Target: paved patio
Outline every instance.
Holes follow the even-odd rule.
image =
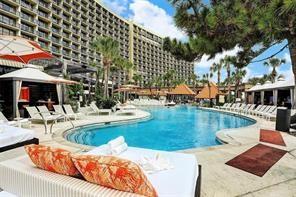
[[[259,143],[259,132],[260,128],[269,129],[274,129],[275,123],[252,117],[257,120],[257,123],[248,127],[236,129],[229,129],[218,132],[217,137],[221,140],[230,144],[219,145],[212,147],[202,148],[180,151],[196,155],[199,162],[202,166],[202,189],[201,194],[206,197],[235,196],[283,196],[288,197],[296,196],[296,137],[283,132],[282,135],[287,146],[283,147],[264,143],[267,145],[287,150],[289,152],[273,166],[262,178],[224,164],[231,159]],[[60,123],[53,128],[55,133],[53,136],[49,134],[44,134],[44,130],[43,126],[34,124],[32,129],[36,131],[37,136],[40,140],[40,143],[67,149],[74,152],[78,152],[90,148],[83,146],[70,143],[64,140],[61,136],[62,132],[71,127],[71,123]],[[100,123],[115,121],[133,121],[149,117],[149,113],[141,111],[135,116],[89,116],[84,120],[73,121],[75,125],[78,126],[83,124]],[[0,161],[16,157],[25,154],[22,147],[0,154]]]

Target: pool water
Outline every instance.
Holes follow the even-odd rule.
[[[243,127],[248,126],[255,123],[252,120],[238,116],[206,110],[202,110],[191,106],[178,106],[169,108],[165,107],[151,108],[144,108],[152,114],[152,119],[150,120],[134,123],[120,125],[116,125],[104,127],[96,125],[78,128],[65,137],[70,141],[87,145],[98,146],[106,143],[110,140],[123,135],[129,146],[171,151],[218,145],[219,143],[216,139],[215,133],[221,129]]]

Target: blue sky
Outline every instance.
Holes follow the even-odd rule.
[[[124,17],[124,18],[132,20],[140,24],[154,32],[162,36],[174,37],[181,40],[186,40],[186,35],[177,28],[176,28],[174,24],[173,17],[175,11],[173,7],[169,4],[167,0],[102,0],[105,5],[111,9],[116,13]],[[226,51],[221,54],[218,54],[215,58],[211,60],[207,60],[207,57],[205,56],[198,62],[195,63],[195,73],[199,75],[209,72],[209,67],[215,62],[217,62],[226,55],[235,55],[239,48],[236,48],[230,51]],[[250,64],[246,69],[247,73],[245,80],[251,77],[257,76],[261,76],[265,74],[270,72],[269,68],[266,68],[262,62]],[[286,58],[286,63],[279,68],[278,73],[285,75],[286,79],[292,78],[291,63],[289,51],[290,50],[286,49],[276,56],[279,58]],[[284,42],[273,47],[268,50],[256,58],[258,60],[267,57],[276,52],[283,46],[287,43],[284,40]],[[225,78],[226,73],[222,70],[222,79]],[[214,76],[212,80],[216,80],[216,76]],[[208,0],[204,1],[208,3]]]

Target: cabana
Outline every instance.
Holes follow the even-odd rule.
[[[295,101],[293,100],[294,96],[294,88],[295,84],[293,79],[289,80],[286,81],[285,79],[281,78],[279,79],[274,84],[269,81],[262,85],[261,84],[257,84],[247,91],[247,99],[248,103],[255,104],[262,104],[281,105],[285,105],[288,107],[294,106],[293,105]]]
[[[203,87],[203,88],[196,97],[196,99],[216,99],[218,95],[221,95],[222,94],[219,90],[216,84],[212,82],[210,82],[210,86],[207,85]]]
[[[59,104],[62,104],[63,97],[62,94],[62,89],[61,84],[73,84],[77,83],[77,82],[64,79],[55,77],[47,74],[38,69],[34,68],[23,68],[0,76],[0,84],[1,88],[0,88],[2,95],[7,94],[7,98],[9,98],[9,102],[12,106],[12,111],[13,117],[20,117],[19,110],[18,104],[23,101],[21,100],[20,100],[22,89],[22,84],[25,83],[35,83],[48,84],[55,85],[56,87],[57,101],[58,99]],[[5,89],[5,87],[9,87],[12,86],[12,93],[9,92],[10,88]]]
[[[178,101],[182,101],[186,100],[186,101],[190,100],[194,100],[194,96],[196,95],[195,92],[193,92],[186,84],[183,84],[179,85],[170,92],[168,94],[170,100]]]

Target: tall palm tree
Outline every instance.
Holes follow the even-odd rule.
[[[106,37],[98,36],[91,42],[91,48],[102,55],[102,60],[104,71],[104,98],[108,98],[109,97],[108,90],[108,82],[110,73],[110,69],[111,65],[115,63],[116,59],[118,58],[120,53],[119,48],[119,43],[111,38],[110,37]]]
[[[220,86],[221,78],[221,74],[222,64],[223,66],[222,61],[218,62],[220,63],[213,63],[213,64],[210,69],[211,69],[211,70],[213,73],[217,72],[217,83],[218,87]]]
[[[209,90],[209,98],[211,98],[211,78],[213,77],[213,73],[211,72],[209,73],[207,73],[203,75],[203,80],[204,78],[205,84],[206,82]]]
[[[174,70],[170,70],[168,71],[164,74],[163,79],[165,82],[166,87],[167,85],[169,92],[171,89],[171,87],[173,82],[175,78],[175,72]]]
[[[132,82],[132,72],[134,68],[134,64],[128,60],[121,58],[121,60],[119,61],[121,65],[121,69],[123,70],[124,74],[124,84],[129,83],[131,80]]]
[[[286,62],[286,60],[284,59],[274,58],[273,58],[269,59],[270,60],[264,62],[264,65],[268,67],[271,67],[272,69],[271,73],[270,74],[271,81],[274,83],[278,74],[276,70],[277,68],[281,66],[281,64],[285,64]]]
[[[239,98],[240,97],[238,93],[239,87],[243,79],[246,75],[247,74],[246,70],[240,68],[236,68],[236,71],[232,73],[232,77],[234,78],[235,84],[235,92],[236,98]]]
[[[231,66],[235,58],[236,57],[226,56],[225,55],[224,59],[221,60],[221,64],[223,64],[223,68],[225,68],[227,73],[227,79],[230,79],[225,81],[227,81],[228,91],[228,95],[227,99],[229,103],[231,96],[231,79],[230,81],[231,75]]]
[[[89,64],[90,66],[95,68],[96,70],[95,74],[94,72],[95,82],[95,93],[96,95],[100,95],[102,90],[101,89],[103,80],[100,79],[103,79],[103,67],[102,65],[97,63],[98,62],[90,62]],[[89,103],[91,100],[91,94],[89,94]],[[89,87],[91,90],[91,79],[90,80]],[[90,76],[90,78],[93,78],[91,76]]]

